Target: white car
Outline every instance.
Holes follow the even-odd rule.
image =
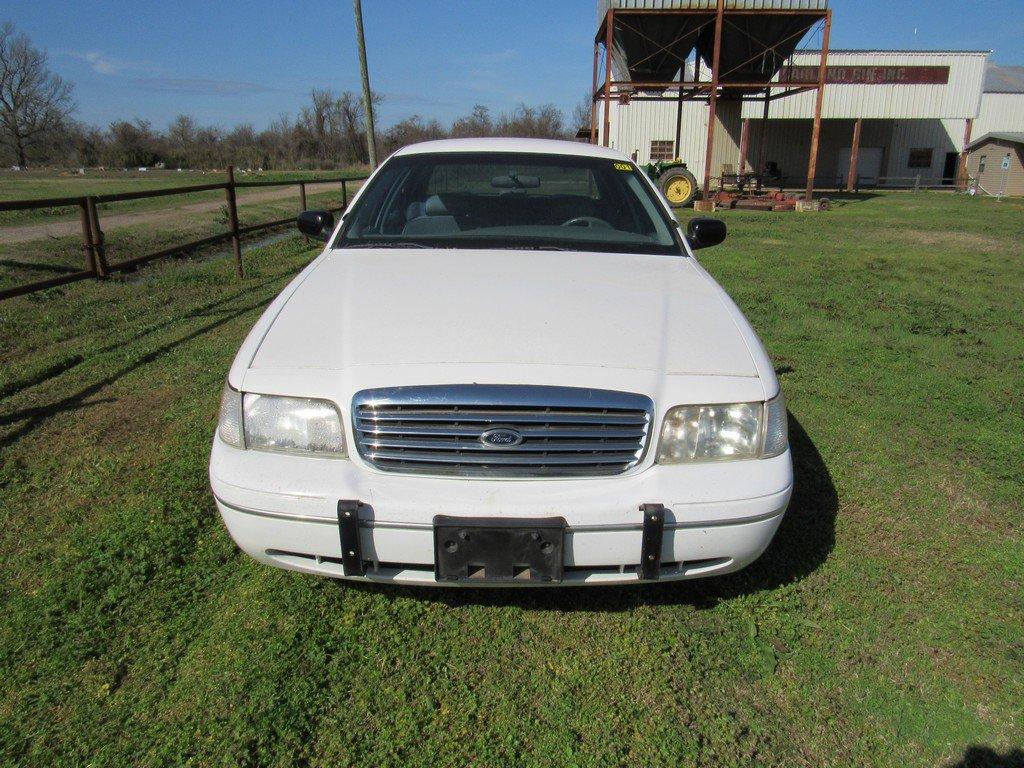
[[[321,575],[414,584],[475,585],[607,584],[713,576],[741,569],[758,557],[770,542],[787,508],[793,480],[784,401],[769,357],[743,315],[692,254],[725,238],[722,221],[694,218],[683,231],[647,176],[619,152],[578,143],[535,140],[471,139],[428,142],[397,151],[368,180],[336,226],[327,211],[301,213],[300,230],[329,244],[273,301],[245,340],[228,374],[209,469],[217,507],[237,545],[263,563]]]

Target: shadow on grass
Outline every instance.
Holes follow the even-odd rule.
[[[963,756],[959,761],[947,764],[945,768],[1024,768],[1024,750],[1017,748],[1012,748],[1004,753],[999,753],[990,748],[981,746],[971,746],[965,752]]]
[[[33,387],[58,376],[83,362],[84,357],[80,355],[74,355],[68,358],[55,363],[28,377],[10,382],[0,388],[0,399],[8,397],[23,390]]]
[[[83,267],[79,267],[55,264],[50,264],[35,262],[25,262],[8,259],[0,259],[0,267],[6,267],[40,272],[44,272],[66,274],[80,271]]]
[[[26,422],[6,435],[0,436],[0,448],[7,447],[31,432],[49,418],[59,413],[106,401],[86,401],[92,394],[138,368],[152,362],[181,344],[198,337],[251,310],[267,304],[271,299],[238,309],[224,306],[239,298],[251,295],[255,291],[275,283],[279,278],[271,277],[228,295],[192,308],[189,312],[161,321],[135,332],[132,340],[137,342],[143,338],[191,319],[221,316],[220,320],[205,326],[178,340],[158,347],[134,363],[68,397],[47,405],[15,411],[8,414],[0,413],[0,427],[22,422]],[[25,390],[56,378],[86,360],[82,355],[75,355],[68,360],[51,366],[31,377],[5,385],[0,392],[0,399]],[[91,351],[89,356],[94,358],[123,347],[123,342],[119,341]]]
[[[8,447],[32,432],[48,420],[61,413],[72,411],[104,401],[89,401],[91,397],[128,374],[151,363],[180,346],[211,332],[233,320],[266,305],[268,301],[263,300],[240,307],[223,310],[219,319],[201,326],[182,336],[154,348],[131,363],[65,397],[45,405],[18,410],[7,414],[0,413],[0,427],[18,424],[12,431],[0,437],[0,448]],[[230,299],[224,299],[196,309],[177,318],[173,322],[200,317],[208,317],[209,309]],[[173,323],[169,321],[157,325],[139,335],[144,335]],[[113,344],[108,350],[100,350],[99,354],[113,348]],[[241,292],[230,298],[239,296]]]
[[[847,203],[864,202],[881,196],[880,194],[869,192],[855,192],[857,193],[824,191],[819,191],[816,193],[821,197],[826,197],[834,203],[839,202]]]
[[[795,479],[794,493],[786,514],[769,548],[759,559],[742,571],[721,577],[629,586],[479,589],[442,587],[422,588],[339,582],[345,588],[360,588],[396,596],[413,594],[426,601],[442,602],[452,607],[471,605],[498,606],[516,606],[528,609],[569,611],[621,611],[644,605],[680,604],[704,609],[738,596],[771,589],[805,578],[823,563],[834,546],[838,497],[829,472],[814,443],[794,416],[789,414],[789,427]]]

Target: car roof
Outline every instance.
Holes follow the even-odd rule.
[[[593,157],[620,160],[629,160],[626,156],[615,150],[586,143],[574,141],[543,139],[513,138],[464,138],[435,140],[409,145],[395,152],[395,156],[432,153],[489,152],[554,154],[582,157]]]

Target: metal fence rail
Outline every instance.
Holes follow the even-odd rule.
[[[224,241],[231,241],[237,277],[243,277],[240,237],[245,234],[284,225],[295,220],[290,217],[241,226],[238,219],[236,190],[240,188],[298,186],[301,208],[306,209],[306,190],[309,185],[341,184],[342,204],[328,210],[344,211],[348,204],[348,181],[364,181],[367,176],[326,179],[235,181],[233,166],[229,166],[227,182],[87,196],[8,201],[0,201],[0,212],[60,207],[75,207],[79,209],[84,266],[84,270],[0,290],[0,301],[89,278],[103,278],[115,272],[134,270],[142,264]],[[97,204],[194,193],[221,189],[225,191],[229,229],[224,232],[159,250],[113,264],[107,262],[103,231]]]

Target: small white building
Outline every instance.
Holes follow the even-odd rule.
[[[1004,94],[985,93],[985,110],[982,105],[989,51],[878,51],[833,49],[829,54],[815,186],[825,189],[842,185],[848,176],[856,122],[861,121],[857,173],[863,185],[901,186],[954,184],[960,159],[972,135],[981,136],[975,122],[993,120],[993,125],[1018,120],[1024,111],[1024,98],[1003,99]],[[803,92],[769,102],[766,121],[763,101],[718,98],[711,176],[738,170],[745,129],[747,131],[747,167],[776,169],[794,186],[802,186],[806,178],[815,102],[815,92]],[[627,97],[611,102],[609,144],[642,162],[676,157],[686,161],[698,179],[703,176],[709,112],[706,102],[632,100]],[[774,78],[776,82],[807,82],[817,70],[821,53],[801,50]],[[1024,130],[1019,127],[982,128],[982,133],[991,130]]]

